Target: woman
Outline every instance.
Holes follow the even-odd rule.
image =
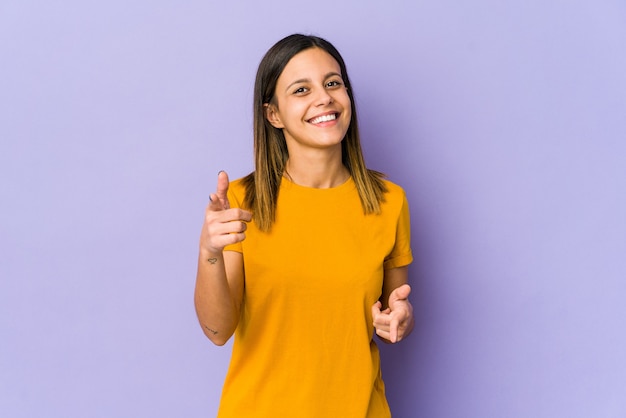
[[[255,172],[231,184],[225,171],[218,174],[216,193],[211,195],[202,230],[195,295],[196,311],[203,330],[210,340],[221,346],[235,333],[232,357],[223,390],[219,417],[390,417],[380,370],[379,353],[373,338],[374,328],[378,337],[393,344],[408,336],[413,326],[412,308],[408,300],[407,267],[411,260],[408,204],[402,189],[365,167],[359,141],[355,104],[345,64],[337,50],[328,42],[315,36],[291,35],[276,43],[262,59],[257,73],[254,97],[254,130]]]

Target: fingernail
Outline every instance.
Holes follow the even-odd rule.
[[[210,202],[214,202],[213,201],[210,195],[209,194],[209,198]]]
[[[224,173],[224,170],[220,170],[218,173],[218,175],[222,173],[223,171]]]

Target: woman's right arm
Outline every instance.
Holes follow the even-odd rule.
[[[201,233],[198,266],[194,299],[197,316],[204,332],[211,341],[217,345],[224,345],[235,331],[239,319],[244,287],[243,254],[232,251],[223,251],[225,246],[243,241],[245,237],[246,223],[251,220],[251,213],[238,208],[231,209],[227,197],[228,183],[228,177],[225,172],[219,172],[218,177],[218,183],[217,192],[209,197],[211,201],[206,209],[205,218]]]

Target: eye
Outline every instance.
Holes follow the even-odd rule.
[[[293,94],[297,95],[301,95],[306,93],[308,92],[308,88],[304,87],[300,87],[293,91]]]
[[[337,80],[332,80],[326,83],[326,85],[327,88],[333,88],[338,87],[344,84],[341,81]]]

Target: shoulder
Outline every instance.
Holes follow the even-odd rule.
[[[381,206],[382,213],[393,217],[397,216],[408,208],[408,203],[404,189],[399,185],[384,178],[383,183],[386,189]]]
[[[385,200],[404,200],[406,197],[404,189],[399,185],[386,179],[383,179],[383,183],[386,187],[387,191],[385,195]]]

